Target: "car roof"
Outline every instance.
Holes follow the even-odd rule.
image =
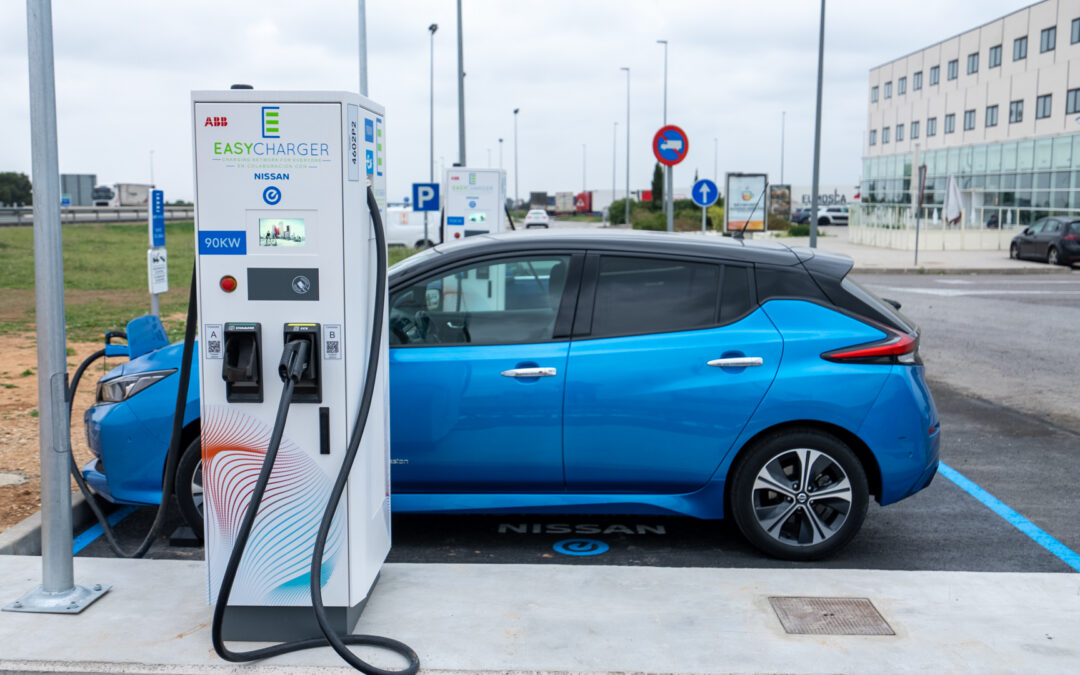
[[[558,250],[612,252],[671,255],[791,266],[815,257],[814,249],[804,248],[794,249],[779,242],[767,239],[758,240],[685,233],[676,234],[619,229],[574,229],[566,228],[541,233],[534,231],[516,231],[493,234],[476,235],[460,241],[438,245],[414,264],[397,264],[392,272],[404,273],[410,277],[431,267],[492,254]]]

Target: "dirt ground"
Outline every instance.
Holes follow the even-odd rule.
[[[40,471],[38,437],[38,417],[37,358],[35,334],[31,333],[0,335],[0,407],[0,479],[0,527],[1,532],[40,509]],[[96,384],[101,375],[121,363],[123,359],[113,358],[99,361],[84,375],[75,402],[72,418],[72,442],[77,463],[81,466],[91,459],[92,455],[86,445],[82,422],[84,411],[93,403]],[[69,374],[89,355],[103,346],[103,342],[81,343],[70,342],[67,360]],[[72,480],[73,492],[78,490]]]

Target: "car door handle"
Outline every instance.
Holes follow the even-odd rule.
[[[711,360],[707,362],[707,366],[718,367],[754,367],[763,365],[763,361],[762,357],[730,357]]]
[[[557,369],[553,367],[530,367],[528,368],[519,368],[502,371],[501,375],[505,377],[522,378],[531,378],[555,376],[557,373]]]

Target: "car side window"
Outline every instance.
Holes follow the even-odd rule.
[[[1044,233],[1049,234],[1056,234],[1061,232],[1062,228],[1062,222],[1055,220],[1049,220],[1044,230]]]
[[[605,255],[600,257],[591,331],[593,337],[672,332],[702,328],[716,324],[719,295],[720,265],[658,258],[646,258]]]
[[[501,259],[468,264],[417,282],[393,294],[390,299],[390,341],[392,345],[415,345],[518,344],[547,341],[552,339],[570,263],[570,256],[545,254]]]
[[[1038,234],[1042,232],[1046,226],[1048,221],[1047,219],[1043,219],[1033,224],[1029,229],[1029,234]]]
[[[750,284],[750,267],[725,264],[723,271],[723,281],[721,289],[720,323],[730,323],[740,318],[751,310],[753,303]]]

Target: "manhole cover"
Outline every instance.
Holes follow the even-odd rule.
[[[0,487],[19,485],[27,482],[27,478],[22,473],[9,471],[0,471]]]
[[[769,597],[769,602],[787,633],[792,634],[831,635],[896,635],[868,598],[791,597]]]

